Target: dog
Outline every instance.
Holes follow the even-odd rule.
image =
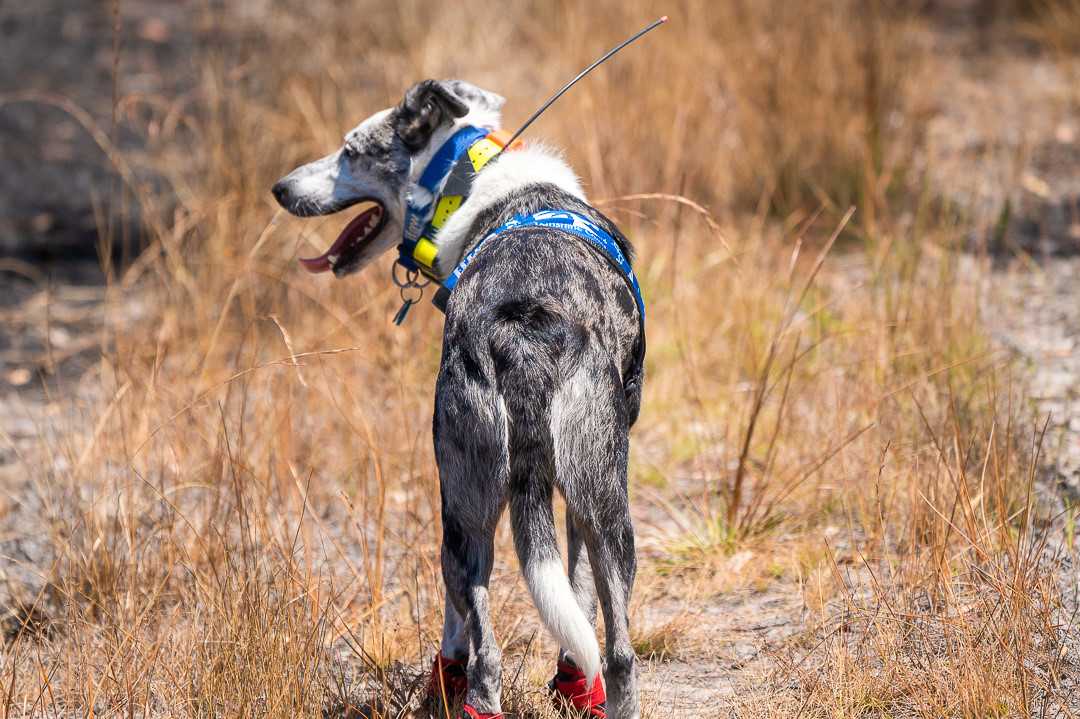
[[[488,595],[495,528],[507,505],[519,563],[539,617],[561,646],[552,691],[560,704],[585,716],[629,719],[639,715],[635,657],[630,641],[628,611],[637,564],[627,491],[628,434],[640,411],[645,312],[630,264],[632,247],[614,224],[587,203],[578,178],[559,154],[541,147],[500,146],[497,135],[503,98],[461,80],[428,80],[411,87],[398,105],[374,114],[346,135],[342,149],[293,171],[272,188],[282,207],[300,217],[327,215],[364,202],[366,206],[322,257],[302,260],[312,272],[331,271],[339,278],[355,273],[398,244],[406,287],[419,287],[419,271],[443,286],[445,321],[441,364],[436,382],[433,433],[442,504],[442,569],[447,595],[442,643],[428,686],[428,700],[464,699],[462,719],[501,717],[501,654],[492,629]],[[555,489],[565,498],[568,569],[563,571],[551,501]],[[603,661],[596,636],[597,603],[604,615],[606,650]],[[451,147],[465,133],[485,136],[465,151]],[[563,222],[524,221],[535,216]]]

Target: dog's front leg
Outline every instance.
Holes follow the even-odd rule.
[[[445,601],[443,636],[439,654],[433,662],[432,670],[424,696],[423,703],[431,717],[451,716],[452,707],[458,706],[464,701],[467,690],[467,669],[470,651],[470,644],[464,621],[457,611],[449,597]]]
[[[576,601],[595,628],[597,619],[597,600],[594,580],[590,561],[584,551],[583,539],[575,524],[571,513],[568,508],[566,512],[567,562],[568,575]],[[565,649],[560,649],[559,661],[565,663],[571,663],[569,655]]]
[[[470,652],[469,638],[464,621],[448,596],[445,605],[443,630],[441,648],[441,656],[446,659],[457,661],[468,660]]]

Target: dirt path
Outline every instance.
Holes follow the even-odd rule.
[[[1018,356],[1020,372],[1027,386],[1032,409],[1041,423],[1048,422],[1043,449],[1051,485],[1072,505],[1080,498],[1080,258],[1051,258],[1039,264],[1015,261],[1009,269],[994,272],[988,279],[988,310],[994,312],[995,320],[992,326],[994,337]]]

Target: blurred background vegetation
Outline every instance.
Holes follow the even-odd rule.
[[[558,88],[611,46],[664,13],[672,20],[592,74],[531,127],[526,139],[560,146],[596,201],[634,239],[648,312],[649,351],[643,415],[632,437],[631,489],[641,557],[634,620],[646,715],[837,716],[1027,716],[1051,706],[1075,712],[1077,649],[1060,568],[1072,552],[1073,512],[1038,496],[1040,434],[1010,360],[991,340],[981,264],[1076,250],[1080,0],[730,0],[438,3],[421,0],[172,0],[6,0],[0,10],[0,342],[8,384],[22,389],[2,406],[30,419],[1,436],[4,640],[0,676],[4,715],[359,716],[357,707],[378,698],[378,714],[407,716],[440,638],[438,491],[429,428],[442,318],[428,307],[395,329],[396,292],[387,279],[390,257],[343,283],[302,273],[294,258],[323,250],[348,218],[299,221],[276,208],[268,188],[291,168],[339,147],[343,133],[425,77],[460,77],[506,96],[505,126],[515,128]],[[508,534],[501,532],[494,588],[509,710],[527,717],[554,717],[542,690],[553,659],[522,590]],[[73,294],[68,279],[97,288]]]

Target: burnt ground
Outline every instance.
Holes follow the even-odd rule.
[[[966,217],[972,272],[985,273],[986,310],[995,341],[1016,355],[1030,390],[1032,413],[1050,420],[1044,451],[1046,489],[1073,504],[1080,500],[1080,187],[1080,121],[1077,77],[1029,39],[1001,35],[993,28],[970,29],[958,19],[927,40],[942,61],[935,115],[926,126],[925,168],[936,194]],[[125,150],[139,148],[137,136],[112,127],[114,80],[112,1],[6,0],[0,8],[0,171],[0,481],[17,483],[22,463],[39,461],[40,435],[50,435],[79,412],[78,407],[51,405],[47,388],[59,379],[70,391],[94,361],[107,306],[96,246],[114,179],[104,152],[80,123],[55,106],[14,100],[30,92],[72,99]],[[673,661],[647,662],[642,669],[644,701],[658,706],[692,699],[707,715],[752,672],[760,673],[774,664],[769,653],[800,627],[807,606],[789,592],[744,590],[701,602],[657,601],[650,610],[692,626],[704,637]],[[200,31],[192,25],[191,2],[143,0],[122,3],[123,40],[119,93],[180,94],[191,84]],[[0,545],[5,556],[0,579],[9,579],[34,558],[34,544],[20,541],[18,499],[8,495],[1,501]],[[138,251],[137,210],[126,206],[115,232],[118,260]],[[661,551],[663,522],[648,505],[634,508],[643,531],[642,555]],[[733,571],[751,558],[738,554],[731,558]],[[138,313],[138,307],[113,308],[109,311]]]

